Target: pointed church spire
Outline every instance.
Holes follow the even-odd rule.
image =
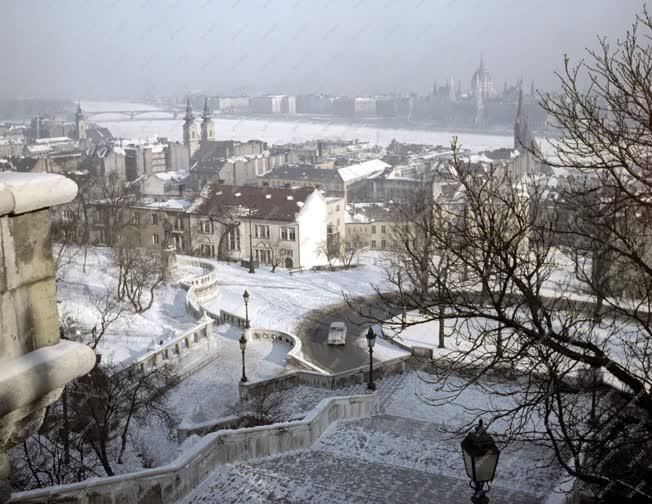
[[[78,121],[84,118],[83,112],[80,103],[79,99],[78,102],[77,109],[75,115],[75,119]]]
[[[523,90],[522,81],[519,81],[519,87],[516,118],[514,126],[514,148],[518,150],[523,149],[527,151],[531,149],[537,149],[537,146],[528,125],[523,100]]]
[[[523,93],[522,84],[523,83],[519,82],[518,97],[517,104],[516,125],[520,124],[525,120],[523,110]]]
[[[192,108],[190,103],[189,96],[187,99],[187,103],[185,113],[185,121],[187,122],[191,122],[194,120],[194,116],[192,110]]]
[[[208,98],[206,97],[203,111],[202,115],[201,130],[201,141],[210,141],[214,140],[214,128],[208,103]]]
[[[209,120],[211,116],[210,111],[208,105],[208,97],[206,97],[205,100],[205,102],[203,110],[202,119],[205,121]]]

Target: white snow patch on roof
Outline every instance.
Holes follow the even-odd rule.
[[[338,169],[339,174],[344,182],[349,182],[360,179],[365,178],[383,171],[391,165],[377,159],[372,160]]]

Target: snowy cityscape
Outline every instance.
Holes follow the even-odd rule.
[[[652,175],[652,17],[645,3],[588,2],[518,5],[502,0],[471,4],[434,0],[413,5],[327,2],[95,2],[63,1],[54,5],[28,0],[2,6],[6,77],[0,87],[0,504],[350,504],[457,503],[563,504],[652,502]],[[29,19],[40,23],[22,34]]]

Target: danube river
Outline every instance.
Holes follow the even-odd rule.
[[[512,135],[482,134],[465,131],[446,131],[412,128],[389,128],[359,123],[347,124],[322,120],[317,121],[308,117],[297,116],[296,119],[284,119],[219,116],[214,117],[216,139],[245,141],[251,139],[258,139],[273,144],[279,144],[319,139],[330,139],[357,140],[387,146],[393,138],[400,142],[449,146],[452,136],[458,136],[463,147],[476,151],[500,148],[510,148],[514,145]],[[102,115],[90,119],[108,128],[114,136],[129,138],[151,138],[162,136],[173,140],[182,141],[182,118],[180,114],[177,120],[162,119],[170,114],[155,113],[148,116],[138,116],[133,120],[128,120],[124,116]],[[113,102],[96,102],[86,101],[81,104],[84,111],[121,110],[151,110],[157,108],[150,105],[135,103]],[[199,120],[200,111],[194,111]]]

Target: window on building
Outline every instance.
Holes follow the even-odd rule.
[[[386,227],[385,225],[381,225],[381,233],[384,234],[386,233]]]
[[[157,234],[152,234],[152,244],[155,245],[159,245],[160,243],[159,235]]]
[[[256,262],[267,264],[271,263],[271,251],[268,249],[255,249]]]
[[[133,213],[131,216],[130,223],[134,225],[139,225],[140,223],[140,214],[136,213]]]
[[[295,241],[296,239],[296,235],[295,228],[293,227],[284,227],[284,226],[280,228],[281,230],[281,239],[284,240],[291,241]]]
[[[158,225],[159,221],[158,216],[158,214],[154,213],[153,212],[151,216],[152,220],[152,225]]]
[[[183,230],[184,230],[184,221],[180,216],[176,216],[178,217],[175,217],[174,225],[174,229],[178,231]]]
[[[136,237],[136,244],[139,246],[143,245],[142,244],[142,238],[141,234],[137,234]]]
[[[227,235],[227,249],[234,251],[240,251],[240,231],[239,227],[234,227]]]
[[[332,234],[333,232],[333,226],[329,224],[327,227],[327,234]]]
[[[371,247],[375,249],[377,245],[376,244],[376,240],[372,240],[371,243]]]
[[[184,250],[184,240],[182,235],[175,235],[174,237],[175,249],[180,252]]]
[[[203,220],[201,221],[200,222],[201,232],[204,233],[209,234],[213,234],[213,225],[212,221],[208,220]]]
[[[255,225],[255,236],[256,238],[260,238],[269,239],[270,235],[270,229],[268,225]]]
[[[207,257],[214,257],[215,255],[215,248],[213,244],[201,244],[200,248],[200,252],[202,256]]]
[[[386,247],[386,240],[382,239],[384,240],[381,240],[381,248],[385,249]]]
[[[376,234],[376,227],[377,226],[373,225],[371,227],[371,232],[372,234]]]
[[[74,219],[74,213],[73,211],[68,209],[64,209],[62,213],[63,219],[66,220],[70,220]]]

